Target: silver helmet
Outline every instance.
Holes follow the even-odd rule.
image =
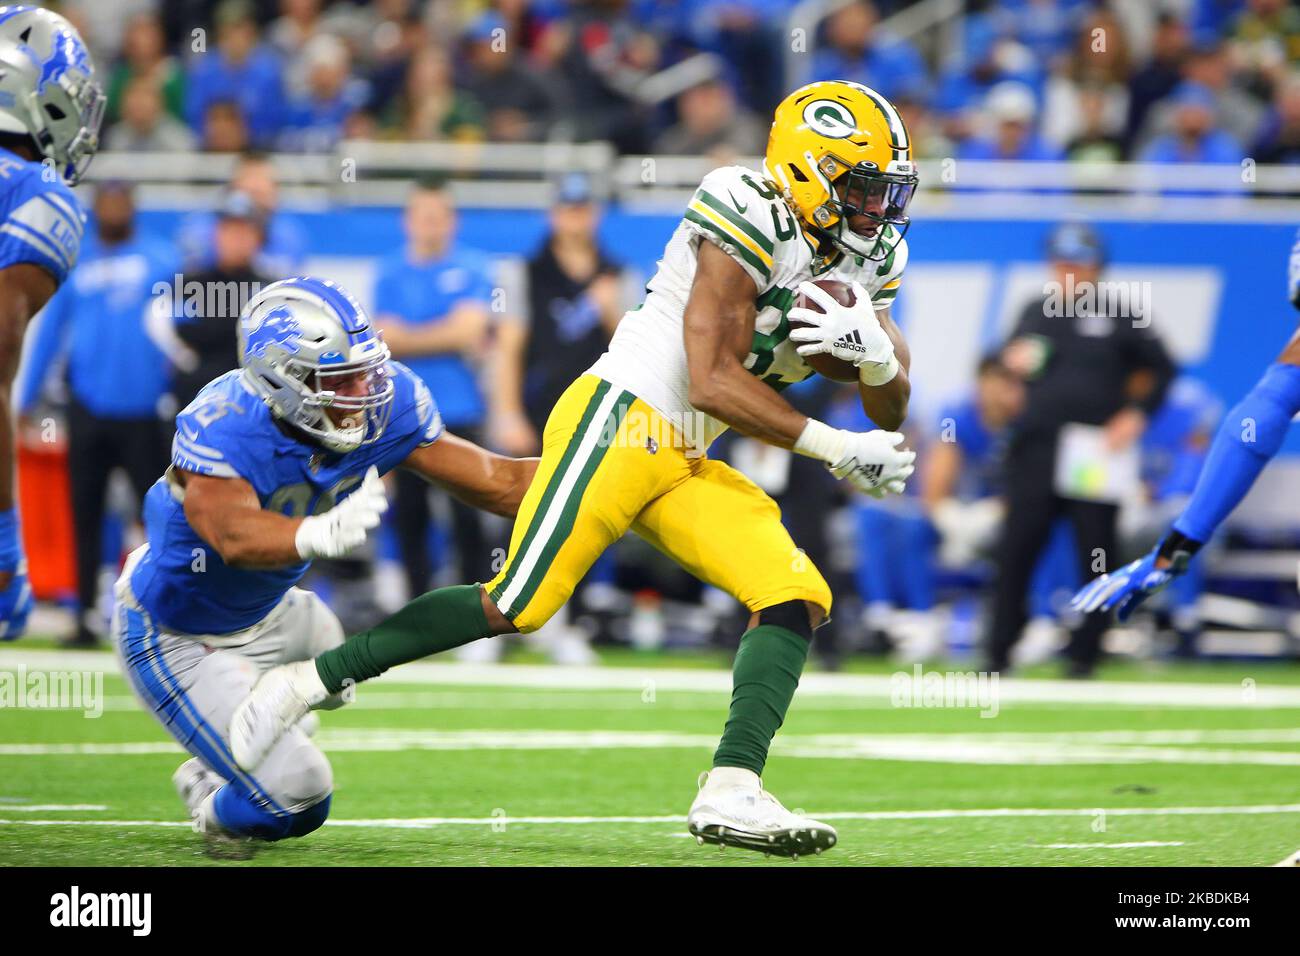
[[[69,184],[76,185],[99,146],[99,130],[104,111],[105,95],[94,77],[94,69],[88,49],[75,28],[64,17],[42,8],[21,6],[0,6],[0,132],[29,135],[43,156],[54,163]]]
[[[391,414],[394,389],[389,366],[390,352],[364,310],[351,295],[332,281],[313,277],[296,277],[273,282],[248,301],[240,316],[240,361],[246,382],[260,394],[274,415],[333,452],[346,453],[381,437]]]

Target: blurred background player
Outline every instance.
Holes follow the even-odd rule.
[[[428,180],[417,183],[410,191],[403,216],[404,248],[380,261],[375,282],[375,320],[394,356],[402,360],[438,397],[446,426],[474,441],[481,441],[487,410],[475,373],[486,346],[495,286],[485,255],[457,244],[456,210],[441,180]],[[428,590],[433,573],[430,545],[432,489],[415,474],[399,473],[396,479],[395,519],[410,598]],[[479,512],[454,499],[445,499],[459,572],[457,580],[485,580],[493,574],[491,550]]]
[[[72,646],[93,646],[104,631],[107,614],[99,603],[101,569],[106,559],[104,525],[110,477],[121,468],[140,503],[166,462],[168,441],[160,415],[170,386],[167,359],[146,334],[145,320],[158,283],[171,283],[176,268],[170,246],[137,232],[132,188],[121,182],[105,182],[96,187],[93,209],[94,232],[85,238],[79,267],[41,314],[27,360],[19,403],[19,414],[30,418],[55,366],[62,368],[67,387],[66,413],[73,527],[76,537],[78,616]],[[121,546],[112,548],[107,556],[115,572]]]
[[[62,284],[77,261],[84,228],[84,214],[67,184],[76,184],[97,149],[105,98],[95,79],[89,52],[78,33],[62,16],[37,8],[13,5],[0,12],[0,218],[0,415],[0,640],[21,636],[32,604],[20,534],[15,487],[15,428],[11,392],[27,324]]]
[[[275,277],[258,267],[258,256],[266,237],[266,217],[261,207],[247,193],[228,191],[221,199],[212,236],[213,250],[210,266],[182,274],[182,288],[173,288],[151,308],[148,325],[150,336],[173,364],[172,390],[177,408],[185,408],[209,381],[238,366],[238,331],[236,321],[243,306]]]
[[[1007,670],[1012,650],[1027,620],[1026,599],[1030,577],[1058,518],[1066,517],[1072,526],[1080,576],[1089,575],[1097,559],[1112,560],[1117,553],[1116,524],[1121,490],[1067,485],[1064,438],[1099,433],[1101,442],[1086,453],[1114,459],[1103,467],[1120,471],[1120,457],[1133,451],[1152,413],[1159,407],[1174,373],[1173,363],[1150,327],[1152,317],[1113,307],[1098,285],[1105,262],[1104,246],[1095,231],[1081,224],[1066,224],[1050,233],[1047,248],[1052,280],[1042,299],[1026,304],[1001,355],[1005,365],[1025,381],[1024,411],[1013,427],[1004,464],[1004,492],[1016,518],[1003,524],[995,558],[997,573],[987,648],[990,671]],[[1106,618],[1090,614],[1074,627],[1068,651],[1071,676],[1089,676],[1098,660]],[[1101,432],[1087,434],[1076,425],[1092,426]]]

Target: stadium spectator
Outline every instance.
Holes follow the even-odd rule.
[[[186,120],[194,127],[205,126],[210,107],[217,102],[232,102],[238,105],[246,123],[251,142],[258,146],[272,143],[282,124],[284,103],[283,68],[279,55],[261,39],[249,0],[222,0],[215,13],[217,39],[216,48],[194,53],[189,60],[186,101]]]
[[[1153,38],[1151,56],[1147,63],[1132,76],[1129,82],[1129,108],[1126,121],[1124,154],[1131,155],[1140,131],[1145,127],[1149,112],[1154,105],[1174,91],[1182,80],[1184,63],[1190,49],[1190,33],[1184,21],[1172,12],[1164,11],[1159,16]]]
[[[198,142],[192,131],[180,121],[165,111],[162,93],[151,78],[137,78],[128,84],[123,95],[121,120],[107,132],[104,143],[109,150],[131,152],[193,152]]]
[[[230,101],[215,101],[208,105],[203,118],[202,143],[204,150],[215,153],[239,153],[249,149],[249,133],[243,112],[237,103]]]
[[[991,130],[984,135],[970,138],[959,144],[957,153],[958,159],[975,160],[1060,160],[1063,155],[1059,149],[1045,142],[1034,130],[1037,108],[1032,90],[1024,84],[1009,81],[992,88],[985,101],[984,112]]]
[[[287,151],[320,152],[328,151],[341,139],[349,117],[363,106],[367,98],[367,90],[364,82],[350,75],[351,58],[345,42],[330,34],[319,34],[306,43],[300,53],[305,70],[306,92],[291,98],[284,116],[284,128],[278,138],[279,146]]]
[[[772,64],[780,63],[785,53],[786,20],[790,11],[788,0],[694,0],[684,5],[678,23],[670,23],[671,4],[637,4],[637,23],[649,33],[683,39],[690,48],[717,54],[727,62],[743,102],[751,109],[762,114],[768,113],[785,93],[782,70],[772,68]],[[647,17],[647,6],[655,7],[656,18]]]
[[[391,99],[381,124],[403,140],[416,142],[435,140],[474,141],[483,139],[483,110],[476,99],[453,86],[451,64],[441,49],[427,45],[415,53],[407,63],[401,92]]]
[[[299,272],[306,253],[307,237],[298,221],[280,210],[278,174],[270,156],[257,152],[247,152],[239,157],[228,185],[229,190],[249,196],[258,207],[265,224],[265,240],[257,251],[255,264],[258,271],[276,278],[283,278]],[[183,222],[178,238],[185,260],[186,268],[192,270],[210,268],[214,260],[215,245],[213,237],[218,216],[205,212],[192,214]]]
[[[515,456],[537,455],[546,417],[566,388],[601,356],[623,312],[622,267],[600,244],[597,233],[601,216],[586,176],[573,172],[559,182],[549,216],[549,230],[540,247],[526,263],[507,292],[508,316],[497,328],[492,396],[492,443]]]
[[[808,82],[841,79],[861,83],[892,99],[905,92],[912,92],[924,89],[929,79],[925,63],[916,48],[909,42],[881,35],[877,27],[879,16],[874,4],[866,0],[856,0],[833,13],[827,20],[824,27],[825,42],[813,56]]]
[[[1173,109],[1173,130],[1152,140],[1141,152],[1139,159],[1144,162],[1168,164],[1183,163],[1239,163],[1243,156],[1242,146],[1228,133],[1215,127],[1215,97],[1211,91],[1197,83],[1184,83],[1170,99]]]
[[[1116,159],[1127,115],[1129,97],[1127,83],[1130,70],[1127,38],[1121,23],[1112,13],[1100,10],[1083,20],[1076,34],[1072,51],[1052,73],[1045,86],[1042,131],[1044,140],[1069,152],[1081,147],[1080,140],[1095,147],[1105,142]]]
[[[1109,569],[1118,566],[1116,488],[1076,486],[1074,473],[1056,461],[1093,435],[1074,426],[1099,428],[1100,442],[1110,457],[1093,456],[1095,470],[1117,474],[1163,397],[1175,370],[1147,315],[1141,321],[1131,302],[1109,299],[1102,278],[1106,254],[1099,235],[1085,225],[1067,224],[1053,231],[1047,244],[1052,280],[1041,298],[1026,304],[1002,352],[1003,363],[1026,381],[1025,410],[1013,428],[1004,465],[1003,492],[1014,508],[1016,520],[1004,522],[996,552],[997,574],[987,646],[990,670],[1006,670],[1027,619],[1026,596],[1031,574],[1058,519],[1065,516],[1073,527],[1080,579],[1094,575],[1099,556]],[[1092,613],[1074,628],[1069,649],[1069,676],[1090,676],[1099,657],[1107,618]]]
[[[380,260],[375,283],[374,314],[394,355],[426,383],[435,397],[447,428],[478,443],[487,412],[473,366],[484,350],[494,290],[486,256],[456,244],[456,210],[443,184],[428,180],[417,183],[410,193],[404,215],[405,248]],[[415,597],[429,588],[432,571],[429,549],[431,487],[415,474],[399,471],[396,477],[395,522],[410,594]],[[459,568],[456,580],[485,581],[492,578],[491,557],[478,511],[451,498],[449,502]]]
[[[929,108],[927,97],[919,90],[895,98],[893,102],[908,131],[912,145],[914,158],[920,160],[952,157],[954,153],[954,144],[943,132],[936,116]]]
[[[539,51],[542,61],[555,71],[560,87],[569,102],[565,119],[571,126],[566,137],[581,141],[608,140],[623,153],[645,152],[648,148],[648,111],[635,97],[639,84],[661,66],[662,52],[657,38],[642,27],[640,20],[629,12],[629,0],[586,0],[574,4],[569,15],[553,22],[541,39]],[[470,87],[485,104],[489,102],[475,86]]]
[[[1276,88],[1273,106],[1265,122],[1264,129],[1252,152],[1253,159],[1262,164],[1300,164],[1300,74],[1292,74]]]
[[[1109,102],[1106,90],[1095,86],[1084,86],[1078,90],[1074,109],[1078,110],[1079,120],[1074,137],[1066,144],[1065,151],[1066,158],[1080,162],[1114,162],[1123,159],[1122,123],[1116,123],[1108,108]]]
[[[117,122],[123,115],[129,87],[138,80],[146,80],[160,91],[166,112],[177,119],[183,118],[185,99],[185,72],[176,58],[168,53],[162,23],[154,12],[137,14],[128,21],[124,35],[123,58],[110,73],[106,89],[107,98],[106,121],[111,124]]]
[[[1184,82],[1179,85],[1170,96],[1151,110],[1137,145],[1137,153],[1142,155],[1153,140],[1168,132],[1176,134],[1179,124],[1177,116],[1184,104],[1179,95],[1190,89],[1200,91],[1199,99],[1209,98],[1210,120],[1213,128],[1228,133],[1239,149],[1257,140],[1265,109],[1259,100],[1241,87],[1236,78],[1225,46],[1220,40],[1202,42],[1188,57],[1184,67]]]
[[[277,278],[258,269],[257,256],[265,240],[266,216],[253,198],[244,192],[230,191],[223,197],[212,236],[212,262],[207,268],[184,272],[184,285],[166,306],[156,303],[150,314],[147,331],[174,367],[173,392],[177,408],[182,410],[209,381],[238,366],[238,317],[243,305],[265,285]]]
[[[654,152],[681,155],[706,155],[721,165],[735,162],[738,157],[752,157],[761,155],[765,149],[769,129],[756,116],[738,103],[729,85],[720,78],[711,78],[684,91],[676,98],[678,122],[659,135],[654,142]]]
[[[1300,10],[1287,0],[1247,0],[1246,9],[1239,13],[1229,33],[1232,57],[1239,69],[1254,75],[1261,87],[1266,89],[1279,83],[1289,67],[1300,65]]]
[[[1034,89],[1040,81],[1041,70],[1028,49],[1014,40],[992,33],[970,30],[971,39],[965,64],[949,67],[940,77],[931,107],[941,117],[944,133],[956,142],[972,136],[976,115],[993,88],[1004,82],[1013,81]]]
[[[408,77],[413,59],[432,45],[429,29],[419,13],[413,0],[382,0],[371,7],[373,18],[357,46],[358,59],[363,65],[370,84],[371,97],[368,108],[380,117],[389,111],[395,98],[401,93]]]
[[[522,60],[516,47],[506,32],[505,23],[496,13],[485,13],[475,20],[465,33],[467,69],[462,86],[485,110],[485,128],[488,139],[499,142],[534,142],[544,140],[559,116],[560,97],[552,79],[533,69]]]
[[[73,645],[93,646],[103,631],[104,615],[98,611],[106,494],[112,472],[123,469],[140,501],[167,465],[167,438],[160,417],[160,404],[168,386],[165,358],[145,334],[145,315],[158,283],[171,281],[175,267],[168,247],[136,232],[134,200],[128,185],[109,181],[99,186],[94,197],[94,237],[83,245],[79,265],[39,317],[18,402],[20,415],[31,416],[52,369],[66,356],[67,412],[69,471],[76,550],[78,614]]]

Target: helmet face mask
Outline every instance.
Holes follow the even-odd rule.
[[[882,173],[871,164],[860,164],[849,168],[833,181],[831,196],[826,205],[834,207],[838,222],[826,232],[832,242],[850,254],[876,261],[886,259],[911,224],[907,209],[916,190],[918,179],[914,172]],[[864,217],[870,221],[869,232],[861,232],[854,228],[854,220]],[[822,161],[821,168],[837,165],[836,159]],[[894,241],[885,241],[887,236]]]
[[[20,7],[0,7],[0,131],[29,136],[41,156],[56,165],[70,186],[79,182],[99,146],[99,133],[107,98],[94,77],[94,70],[87,48],[75,29],[62,17],[44,9]]]
[[[381,438],[391,415],[394,392],[389,350],[356,301],[332,281],[301,276],[268,285],[245,306],[240,321],[240,359],[246,383],[262,396],[273,415],[314,443],[341,455]]]

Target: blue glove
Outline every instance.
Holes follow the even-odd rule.
[[[0,591],[0,640],[15,640],[24,632],[33,603],[32,594],[27,574],[27,562],[22,553],[16,507],[0,512],[0,572],[9,572],[13,575],[7,587]]]
[[[1183,548],[1177,546],[1183,542],[1192,545],[1191,541],[1174,532],[1148,554],[1111,573],[1102,575],[1083,587],[1070,602],[1070,609],[1087,613],[1116,609],[1118,620],[1125,621],[1145,599],[1163,589],[1177,576],[1183,573],[1195,551],[1193,547]],[[1169,561],[1165,568],[1155,567],[1160,559]]]

